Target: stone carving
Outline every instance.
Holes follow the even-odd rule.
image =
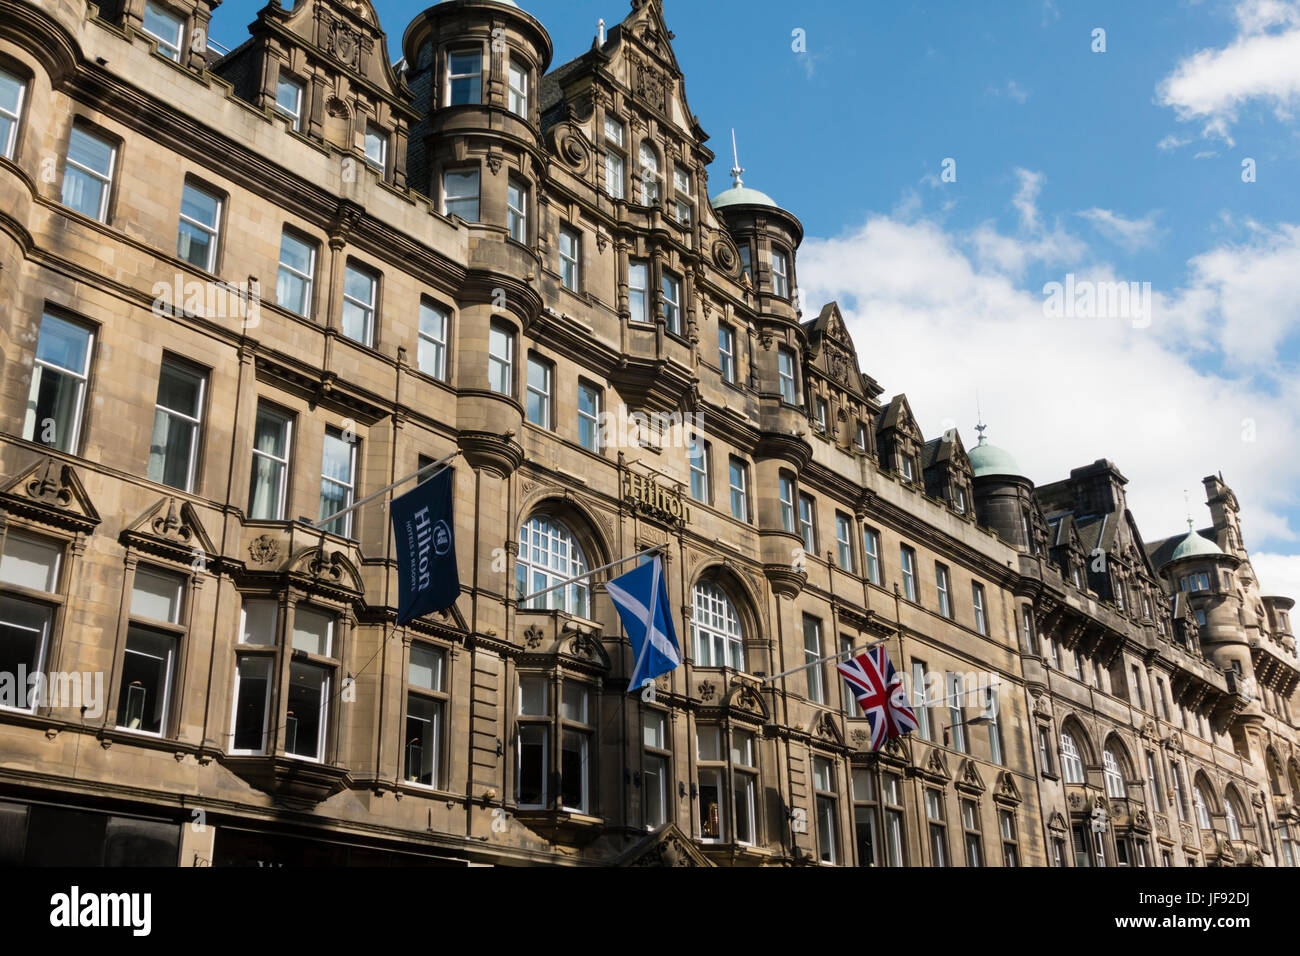
[[[661,72],[651,65],[633,58],[635,73],[633,86],[637,95],[653,107],[662,112],[666,111],[666,105],[668,85],[667,80]]]
[[[57,465],[52,457],[45,457],[40,469],[25,485],[26,494],[34,500],[60,508],[66,508],[74,501],[68,478],[71,469],[66,465]]]
[[[851,736],[854,746],[858,749],[864,749],[869,741],[869,734],[864,730],[859,728],[852,731]]]
[[[567,128],[557,136],[557,151],[561,159],[579,174],[584,174],[591,165],[591,154],[586,143],[581,135],[571,128]]]
[[[278,560],[281,552],[280,544],[273,536],[263,534],[250,542],[248,550],[250,557],[255,563],[264,565],[273,563]]]
[[[715,263],[721,271],[730,275],[735,273],[739,267],[739,257],[735,247],[727,237],[718,236],[713,245],[711,252]]]
[[[702,701],[712,701],[716,693],[716,686],[712,681],[704,680],[698,686],[698,693]]]
[[[525,643],[530,650],[534,650],[540,646],[545,636],[545,632],[534,623],[524,631]]]

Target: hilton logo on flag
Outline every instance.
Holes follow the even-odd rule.
[[[396,545],[399,576],[399,605],[397,623],[401,625],[425,614],[443,611],[454,604],[460,590],[455,554],[452,518],[452,473],[449,468],[421,484],[407,494],[393,501],[390,511]]]

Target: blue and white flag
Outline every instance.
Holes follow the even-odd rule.
[[[670,611],[667,585],[663,578],[663,562],[656,558],[607,583],[606,589],[619,614],[632,645],[635,661],[628,691],[633,692],[655,678],[676,668],[682,662]]]
[[[454,541],[452,506],[453,472],[445,469],[406,494],[391,501],[390,512],[396,545],[399,580],[399,596],[397,622],[399,626],[426,614],[444,611],[454,604],[460,593]]]

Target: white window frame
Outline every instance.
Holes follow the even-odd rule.
[[[500,322],[492,322],[489,331],[489,387],[493,392],[511,397],[514,395],[513,378],[515,343],[515,333],[512,327]],[[498,339],[505,344],[505,354],[500,354],[494,350],[499,343],[495,340]],[[504,377],[504,389],[497,387],[502,376]]]
[[[1067,729],[1062,729],[1060,736],[1060,750],[1062,774],[1064,782],[1068,784],[1083,784],[1087,780],[1080,751],[1073,735]]]
[[[864,543],[864,559],[868,580],[879,587],[882,581],[881,572],[880,554],[881,540],[879,531],[870,527],[864,527],[863,539]]]
[[[249,516],[251,520],[283,520],[286,512],[286,499],[288,491],[290,462],[292,457],[293,417],[259,401],[255,417],[254,440],[251,452],[253,461],[250,482]],[[256,491],[255,478],[258,458],[264,458],[272,462],[278,469],[279,479],[277,483],[275,510],[272,518],[253,518],[253,496]],[[264,415],[268,418],[277,420],[282,428],[284,451],[284,457],[280,458],[256,448],[256,420]]]
[[[918,595],[916,572],[916,551],[907,545],[900,545],[900,564],[904,598],[916,604]]]
[[[628,273],[630,322],[641,324],[648,324],[651,320],[649,308],[649,262],[644,260],[630,260]]]
[[[772,266],[773,294],[787,300],[790,296],[788,256],[783,251],[774,249],[772,253]]]
[[[421,372],[439,380],[445,380],[446,376],[448,332],[451,318],[449,310],[427,298],[422,298],[420,304],[417,355],[417,365]],[[441,334],[432,328],[434,318],[441,321]],[[432,356],[432,362],[425,362],[426,348]],[[426,323],[426,317],[432,321]]]
[[[951,620],[954,616],[954,611],[951,593],[948,568],[941,564],[936,563],[936,591],[940,614],[944,617]]]
[[[366,122],[364,136],[364,147],[363,151],[366,163],[381,173],[381,177],[386,170],[389,139],[389,134],[377,124],[371,121]],[[378,156],[372,155],[372,143],[378,145]]]
[[[15,104],[12,111],[6,107],[0,106],[0,116],[9,121],[9,126],[6,137],[0,144],[0,156],[9,159],[13,159],[28,84],[25,79],[7,70],[0,68],[0,78],[8,78],[16,85],[17,89]]]
[[[603,401],[603,389],[596,385],[581,379],[578,384],[578,402],[577,407],[579,444],[588,451],[598,453],[602,450],[601,429],[600,425]],[[590,395],[593,410],[589,412],[583,409],[583,392]],[[591,438],[590,444],[584,436],[584,426],[588,427]]]
[[[349,463],[348,478],[346,482],[328,477],[324,474],[324,459],[326,448],[322,448],[322,457],[321,482],[344,489],[344,497],[339,510],[349,507],[355,502],[357,454],[357,441],[346,441],[342,430],[330,426],[325,429],[326,440],[333,438],[347,446],[349,450]],[[350,512],[337,520],[343,523],[342,529],[332,532],[344,538],[351,538],[355,512]],[[319,515],[321,518],[328,517],[331,512]],[[324,504],[325,500],[322,493],[320,504]]]
[[[114,181],[118,148],[112,141],[101,135],[91,132],[84,126],[74,123],[70,135],[68,150],[65,157],[63,204],[74,211],[82,212],[67,204],[66,199],[67,175],[68,167],[72,167],[81,174],[99,182],[101,187],[99,207],[91,218],[105,223]],[[94,140],[109,148],[109,159],[107,171],[103,172],[84,165],[71,157],[71,137],[79,135]]]
[[[527,66],[522,64],[517,57],[513,56],[509,59],[507,75],[508,95],[508,107],[511,112],[527,121],[529,113],[529,80],[530,72]]]
[[[444,169],[442,177],[442,214],[447,217],[457,216],[467,222],[481,222],[481,194],[482,188],[480,167],[471,167]],[[472,178],[475,190],[471,193],[457,194],[451,193],[449,187],[449,177],[467,180]],[[469,218],[459,211],[453,209],[453,207],[469,203],[472,199],[474,206],[474,218]]]
[[[972,581],[972,604],[977,632],[984,636],[988,636],[988,621],[985,603],[986,593],[982,583]]]
[[[292,120],[291,129],[296,132],[301,130],[302,108],[306,86],[304,82],[280,70],[277,76],[277,84],[276,93],[273,105],[276,110]],[[295,106],[292,111],[285,107],[280,101],[280,94],[283,89],[290,89],[294,92]]]
[[[737,368],[736,357],[736,343],[735,330],[725,323],[719,322],[719,363],[722,380],[733,385],[736,381]]]
[[[605,161],[605,191],[612,199],[621,200],[625,199],[626,161],[623,151],[625,147],[625,126],[619,121],[607,115],[604,122],[604,136],[606,144]],[[609,147],[611,143],[617,145],[617,151]]]
[[[693,589],[691,627],[697,667],[729,667],[744,672],[744,635],[739,615],[729,595],[718,584],[704,581],[696,583]]]
[[[734,455],[729,457],[729,483],[731,514],[735,519],[749,523],[748,482],[748,466],[743,460]],[[739,474],[739,485],[735,482]],[[743,514],[737,513],[738,507]]]
[[[187,259],[181,260],[210,273],[214,271],[220,237],[220,227],[225,202],[220,195],[190,180],[186,180],[183,184],[181,207],[178,216],[177,256],[180,257],[180,246],[183,235],[180,226],[185,225],[208,235],[207,257],[203,264],[194,263]],[[215,202],[214,220],[211,226],[185,214],[185,195],[190,189]]]
[[[1107,746],[1103,751],[1103,778],[1106,793],[1108,797],[1116,799],[1125,799],[1127,794],[1124,777],[1119,759],[1115,753],[1112,746]]]
[[[192,416],[182,411],[169,408],[161,403],[161,394],[156,398],[154,425],[156,431],[159,416],[164,416],[173,422],[179,421],[190,427],[191,432],[185,482],[179,489],[188,493],[193,491],[202,436],[203,415],[208,381],[208,374],[164,355],[160,368],[159,389],[161,393],[163,372],[169,371],[197,382],[196,413]],[[149,479],[167,485],[164,476],[155,477],[149,474]],[[151,449],[150,460],[150,470],[153,458]],[[164,459],[164,475],[167,464]]]
[[[661,275],[661,287],[663,302],[663,311],[667,330],[676,335],[682,334],[681,322],[683,302],[683,286],[681,278],[666,270]]]
[[[464,47],[447,50],[445,77],[446,87],[445,106],[460,106],[481,105],[483,101],[483,52],[482,47]],[[478,82],[478,96],[460,104],[453,103],[453,92],[456,81],[476,78]],[[452,73],[453,61],[458,57],[477,57],[477,69],[471,72],[459,73]]]
[[[658,155],[653,146],[647,141],[643,140],[640,144],[638,155],[638,162],[640,169],[640,175],[639,179],[642,192],[642,204],[646,206],[658,206],[661,194],[659,182],[659,162]]]
[[[314,272],[316,263],[317,245],[286,227],[282,232],[282,236],[277,275],[277,304],[301,316],[310,318],[312,313],[312,299],[314,287]],[[279,273],[287,273],[290,277],[300,280],[303,284],[302,304],[303,310],[299,311],[280,299],[278,287]],[[286,263],[284,259],[284,244],[286,238],[305,247],[308,252],[308,271],[304,273],[295,267]]]
[[[523,181],[514,177],[510,177],[507,184],[507,226],[510,239],[525,245],[528,241],[528,222],[529,188]]]
[[[807,676],[808,699],[812,702],[825,705],[826,699],[825,676],[823,672],[823,665],[819,663],[822,656],[822,632],[820,620],[805,613],[803,617],[803,640],[804,660]]]
[[[798,496],[799,531],[801,540],[806,554],[815,558],[817,554],[816,506],[815,501],[811,495],[801,492]]]
[[[555,376],[555,364],[531,351],[527,358],[526,395],[526,421],[541,428],[551,430],[554,426],[553,401]],[[539,370],[543,375],[543,382],[541,388],[534,384],[533,377],[534,370]],[[531,414],[533,397],[537,398],[540,420],[534,419]]]
[[[690,172],[679,164],[673,163],[674,212],[674,217],[680,225],[687,226],[691,224],[694,207],[694,197],[691,188],[691,177]]]
[[[84,418],[89,376],[96,336],[95,330],[87,325],[46,311],[42,314],[41,327],[37,332],[36,347],[33,358],[33,371],[24,423],[23,439],[44,444],[38,436],[44,431],[43,423],[36,420],[37,400],[39,396],[42,379],[47,369],[51,374],[70,376],[76,384],[77,394],[74,406],[74,414],[70,429],[66,429],[56,420],[55,442],[50,446],[69,453],[75,453],[79,446],[80,434]],[[85,361],[82,369],[76,370],[61,366],[40,357],[40,333],[50,319],[86,333]],[[61,433],[69,435],[67,442],[58,440]]]
[[[516,562],[517,599],[587,573],[589,565],[580,540],[567,523],[545,514],[535,513],[521,524],[518,537],[519,551]],[[521,610],[560,610],[581,618],[588,618],[591,613],[591,595],[589,582],[583,578],[519,604]]]
[[[184,18],[161,4],[148,0],[142,14],[141,31],[156,41],[158,52],[172,61],[179,63],[181,59],[185,22]],[[149,27],[149,16],[151,12],[155,18],[167,21],[174,25],[174,37],[166,37]]]
[[[357,337],[349,334],[344,324],[344,315],[340,315],[340,331],[343,337],[368,347],[373,347],[377,320],[379,276],[376,272],[354,260],[349,260],[345,265],[345,272],[342,297],[344,306],[341,312],[345,313],[349,304],[361,312],[363,323],[362,337]],[[365,279],[369,285],[369,293],[368,300],[361,300],[347,292],[348,278],[353,275]]]
[[[271,689],[276,671],[275,658],[266,654],[256,654],[242,653],[236,655],[234,679],[232,694],[230,731],[230,745],[227,752],[232,755],[264,755],[267,749],[270,712]],[[241,666],[246,662],[256,662],[267,669],[267,686],[262,702],[262,710],[261,745],[256,748],[238,748],[235,743],[236,739],[241,689],[243,680]]]
[[[789,405],[798,405],[798,388],[795,352],[785,347],[778,347],[778,368],[779,388],[782,401]]]
[[[852,539],[852,519],[848,516],[841,512],[836,512],[836,537],[838,562],[841,569],[852,574],[854,570]]]
[[[688,449],[688,462],[691,475],[691,493],[693,499],[704,504],[711,504],[711,498],[710,467],[709,456],[711,449],[710,443],[696,435],[692,435],[690,445]],[[698,477],[702,494],[696,495],[696,481]]]
[[[560,232],[559,247],[560,270],[563,287],[573,292],[579,292],[581,279],[581,234],[576,230],[567,226],[561,226]],[[566,252],[566,243],[569,248]]]

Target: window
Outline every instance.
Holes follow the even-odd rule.
[[[650,319],[648,305],[648,265],[645,261],[629,261],[629,298],[630,322],[648,323]]]
[[[674,194],[675,192],[674,208],[675,218],[679,224],[686,226],[690,224],[694,202],[691,187],[690,174],[686,169],[678,165],[673,165]]]
[[[116,157],[116,147],[104,138],[95,135],[79,125],[74,125],[71,130],[62,185],[62,204],[93,219],[105,222]]]
[[[1209,809],[1209,805],[1204,793],[1199,783],[1194,785],[1193,792],[1197,822],[1200,829],[1205,830],[1211,830],[1212,826]]]
[[[601,452],[601,440],[600,417],[602,413],[602,391],[599,387],[583,381],[578,382],[578,423],[579,441],[582,447],[593,452]]]
[[[875,797],[872,772],[864,769],[853,769],[851,778],[852,796],[854,807],[854,833],[856,844],[858,867],[874,867],[882,865],[881,846],[877,832],[877,817],[878,809]]]
[[[619,200],[624,199],[625,161],[621,153],[624,146],[624,126],[612,117],[606,116],[605,123],[606,156],[605,167],[605,191],[613,198]]]
[[[857,421],[855,429],[855,447],[860,451],[864,453],[868,451],[868,435],[866,425],[861,421]]]
[[[691,481],[691,494],[695,501],[708,504],[711,498],[709,477],[710,469],[711,444],[696,435],[692,435],[688,452]]]
[[[1033,654],[1035,651],[1034,640],[1034,624],[1032,611],[1029,605],[1023,605],[1021,611],[1021,626],[1022,642],[1026,653]]]
[[[570,578],[587,573],[588,566],[582,546],[567,525],[557,519],[536,514],[521,526],[519,536],[519,553],[516,563],[516,586],[518,599],[544,590]],[[520,606],[532,609],[562,610],[582,618],[590,617],[590,596],[588,583],[584,578],[538,596]]]
[[[719,323],[719,364],[722,377],[724,381],[735,384],[736,379],[736,350],[734,330],[725,324]]]
[[[657,154],[649,143],[643,141],[640,146],[639,153],[641,172],[642,204],[648,206],[659,205],[659,167]]]
[[[355,441],[349,441],[341,430],[330,427],[325,430],[321,475],[321,493],[318,520],[326,518],[350,507],[354,500],[355,482],[356,448]],[[353,512],[349,512],[332,521],[323,530],[344,537],[351,537]]]
[[[167,722],[178,643],[178,633],[143,624],[140,620],[174,626],[181,624],[185,593],[185,579],[180,575],[140,565],[135,571],[129,612],[131,617],[123,659],[119,692],[117,722],[119,728],[159,736],[168,734]]]
[[[698,825],[701,839],[707,842],[717,842],[726,839],[725,795],[723,785],[725,773],[724,755],[720,728],[716,726],[699,726],[697,733],[699,812]]]
[[[904,482],[909,483],[913,483],[915,479],[913,462],[910,456],[900,452],[898,456],[898,460],[899,472]]]
[[[1004,865],[1008,867],[1019,867],[1018,841],[1015,817],[1013,811],[1005,809],[998,809],[999,830],[1003,845]]]
[[[734,728],[731,733],[731,752],[736,811],[736,842],[751,845],[757,842],[758,776],[758,766],[754,733]]]
[[[837,558],[839,566],[843,571],[854,572],[851,535],[852,529],[852,520],[844,513],[836,512],[836,530]]]
[[[420,304],[419,317],[417,362],[420,371],[437,379],[444,379],[446,371],[446,365],[448,314],[445,309],[427,300],[422,300]]]
[[[825,399],[818,397],[815,402],[816,425],[819,432],[824,433],[827,431],[828,412],[828,406]]]
[[[508,107],[510,111],[523,118],[528,119],[529,72],[526,66],[512,57],[508,69]]]
[[[0,695],[0,706],[33,712],[41,701],[30,679],[33,675],[42,674],[45,666],[54,612],[54,607],[4,593],[0,598],[0,673],[11,676],[13,693]],[[63,548],[56,543],[23,534],[11,529],[5,536],[3,552],[0,556],[0,582],[35,591],[52,592],[57,591]]]
[[[265,654],[243,652],[236,655],[236,660],[230,752],[238,754],[260,754],[266,751],[269,722],[272,676],[274,672],[274,658]],[[242,601],[239,643],[240,649],[273,648],[277,645],[279,607],[275,600],[249,599]]]
[[[1148,790],[1150,795],[1150,800],[1155,810],[1163,812],[1164,808],[1164,800],[1159,783],[1159,778],[1154,755],[1151,751],[1147,751],[1146,756]]]
[[[926,665],[924,661],[913,659],[912,664],[912,688],[913,710],[918,722],[918,731],[920,738],[931,742],[934,738],[929,705],[926,688]]]
[[[276,290],[277,303],[288,310],[308,318],[311,313],[314,270],[316,258],[316,245],[299,238],[286,229],[282,235]]]
[[[342,335],[367,346],[373,345],[376,303],[377,278],[375,274],[349,261],[345,270],[342,313]]]
[[[1112,590],[1114,595],[1114,599],[1117,609],[1123,611],[1125,608],[1125,598],[1126,586],[1120,581],[1116,579],[1112,579]]]
[[[512,178],[508,184],[507,195],[507,222],[510,238],[520,243],[526,243],[528,239],[527,219],[528,189],[526,185]]]
[[[302,103],[305,84],[287,75],[282,71],[278,74],[275,104],[275,109],[292,120],[291,127],[294,131],[301,131]]]
[[[1038,728],[1039,757],[1043,774],[1054,774],[1049,732],[1047,726],[1041,725]]]
[[[1081,784],[1085,782],[1084,769],[1079,749],[1073,736],[1070,732],[1062,730],[1060,740],[1060,744],[1062,765],[1065,782],[1069,784]]]
[[[591,713],[589,688],[575,682],[565,681],[562,686],[561,703],[561,779],[560,792],[562,808],[573,812],[589,813],[591,809],[591,783],[594,776],[592,760],[593,742],[592,737],[594,720]]]
[[[218,196],[190,182],[185,182],[183,189],[178,226],[177,257],[207,272],[214,272],[219,233],[219,222],[223,203]]]
[[[142,26],[145,33],[156,40],[158,52],[176,62],[180,62],[181,47],[184,24],[180,17],[158,4],[150,0],[145,5]]]
[[[729,457],[729,473],[731,509],[734,518],[747,522],[749,518],[747,495],[747,485],[748,469],[745,463],[734,456]]]
[[[581,242],[579,232],[567,227],[561,227],[559,245],[560,268],[562,281],[564,288],[575,292],[579,291],[580,275],[580,256]]]
[[[482,49],[465,49],[450,52],[448,56],[447,79],[447,106],[481,104],[482,80]]]
[[[667,328],[669,332],[680,335],[681,330],[682,285],[680,279],[665,271],[662,277],[662,290],[664,313]]]
[[[1243,837],[1238,814],[1234,805],[1235,801],[1230,794],[1225,800],[1224,808],[1225,814],[1225,820],[1228,831],[1229,839],[1233,841],[1241,841]]]
[[[1145,701],[1142,686],[1142,679],[1140,667],[1135,664],[1130,665],[1131,682],[1133,697],[1133,701],[1139,709],[1145,709]]]
[[[835,791],[834,768],[832,762],[825,757],[813,756],[813,777],[814,781],[819,862],[834,866],[837,862],[838,841],[837,811]]]
[[[879,557],[880,547],[880,539],[879,532],[869,527],[864,529],[864,554],[868,579],[874,584],[879,586],[881,582],[881,570]]]
[[[549,429],[553,427],[552,397],[553,393],[554,369],[553,364],[530,353],[527,362],[526,403],[526,415],[529,422],[543,428]]]
[[[930,841],[931,866],[942,867],[948,866],[946,836],[946,827],[942,792],[932,788],[925,788],[925,803]]]
[[[501,323],[493,322],[490,327],[489,344],[489,387],[494,392],[508,396],[513,396],[514,331]]]
[[[1044,658],[1049,662],[1051,667],[1060,671],[1061,667],[1059,652],[1059,647],[1055,638],[1049,635],[1044,635],[1042,639],[1044,647]]]
[[[739,618],[730,599],[722,589],[713,583],[702,582],[696,584],[693,590],[692,617],[692,630],[695,649],[696,665],[702,667],[730,667],[744,671],[743,637]]]
[[[751,248],[748,242],[739,242],[737,246],[740,262],[742,279],[748,279],[751,285],[753,281]]]
[[[949,671],[946,682],[949,713],[949,719],[953,748],[957,751],[963,753],[969,753],[966,731],[966,726],[962,699],[965,693],[963,687],[963,678],[961,674]]]
[[[979,634],[987,636],[989,632],[985,604],[985,588],[978,582],[972,582],[972,603],[976,629]]]
[[[793,351],[783,347],[778,349],[778,372],[781,398],[783,402],[793,405],[798,404],[795,371],[795,356]]]
[[[1198,626],[1204,628],[1207,623],[1207,618],[1204,610],[1194,610],[1194,616]]]
[[[442,649],[419,643],[411,643],[408,666],[406,722],[404,736],[404,777],[407,782],[428,787],[438,787],[442,777],[442,745],[444,712],[447,702],[444,683],[445,653]]]
[[[480,193],[480,171],[476,169],[444,170],[443,177],[443,214],[448,217],[458,216],[467,222],[478,222],[480,211],[479,197]]]
[[[892,867],[900,867],[904,865],[906,840],[904,810],[902,792],[902,778],[897,774],[886,772],[881,775],[881,798],[884,805],[884,822],[887,864]]]
[[[11,159],[14,157],[19,122],[27,85],[25,81],[0,68],[0,156]]]
[[[947,568],[940,564],[936,564],[936,589],[940,614],[946,618],[952,619],[953,615],[949,583],[949,573]]]
[[[902,571],[904,598],[915,603],[917,599],[917,590],[915,570],[915,550],[903,544],[900,548],[900,559]]]
[[[1170,778],[1174,795],[1174,801],[1181,821],[1187,822],[1188,810],[1181,768],[1177,763],[1170,761]]]
[[[1180,590],[1192,593],[1196,593],[1210,590],[1208,573],[1202,572],[1198,572],[1188,575],[1182,576],[1180,580]]]
[[[805,551],[812,556],[817,556],[817,545],[815,525],[815,506],[813,498],[806,494],[799,494],[799,509],[800,533]]]
[[[364,156],[367,163],[379,171],[382,176],[386,168],[388,134],[375,124],[368,122],[365,127],[364,146]]]
[[[259,402],[256,418],[252,452],[252,473],[250,479],[249,517],[254,520],[283,520],[285,515],[292,425],[291,418]]]
[[[149,480],[169,485],[187,492],[193,491],[200,439],[200,431],[206,379],[204,374],[175,360],[164,357],[161,367],[147,473]]]
[[[90,329],[46,312],[41,318],[24,425],[23,439],[44,444],[65,452],[75,453],[80,437],[94,336]]]
[[[772,258],[773,295],[782,298],[789,298],[789,274],[787,257],[784,252],[773,251]]]
[[[846,681],[836,679],[837,672],[833,672],[832,681],[839,686],[842,699],[842,710],[848,717],[859,718],[864,716],[856,700],[856,696],[848,685]],[[852,637],[842,633],[839,638],[839,661],[846,661],[851,657],[854,649],[854,643]]]
[[[985,865],[984,860],[978,806],[974,800],[962,798],[961,803],[961,811],[964,839],[966,866],[971,867],[980,867]]]
[[[988,699],[988,730],[990,757],[992,762],[999,765],[1003,764],[1003,750],[997,702],[995,696],[998,692],[996,681],[992,688],[987,691],[991,695]]]
[[[549,701],[550,687],[546,678],[521,676],[519,680],[516,758],[516,801],[521,808],[542,808],[550,804],[550,796],[548,790],[550,753]]]
[[[673,796],[672,783],[670,776],[670,761],[667,714],[651,710],[644,713],[642,719],[642,728],[644,752],[643,761],[643,801],[644,823],[647,829],[652,829],[666,823],[669,819]]]
[[[967,510],[967,503],[966,492],[963,487],[957,486],[953,492],[953,506],[958,514],[965,514]]]
[[[1105,789],[1108,796],[1117,799],[1125,799],[1126,795],[1125,782],[1120,759],[1114,751],[1113,747],[1107,747],[1103,752],[1103,772]]]
[[[822,657],[821,640],[821,623],[815,618],[804,614],[803,621],[804,655],[808,687],[808,700],[818,704],[825,704],[825,691],[823,665],[820,661]]]
[[[783,530],[794,534],[795,528],[794,495],[794,479],[782,473],[779,477],[779,496]]]

